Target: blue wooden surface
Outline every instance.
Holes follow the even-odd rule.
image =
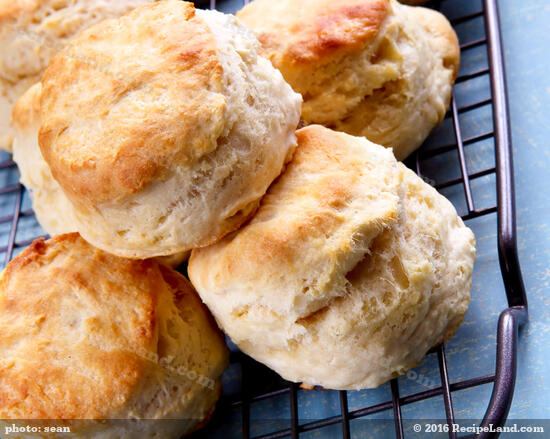
[[[550,3],[545,0],[500,0],[500,7],[510,105],[515,167],[519,252],[530,305],[530,321],[521,333],[518,372],[515,397],[510,412],[510,419],[550,418],[550,378],[548,360],[550,356],[550,190],[550,148],[546,145],[550,134],[548,111],[550,104],[550,83],[547,72],[550,67]],[[467,222],[476,235],[478,248],[471,305],[464,322],[456,335],[447,344],[448,365],[451,382],[494,373],[496,328],[499,313],[507,306],[496,251],[496,217],[491,215]],[[251,405],[252,435],[289,427],[289,396],[285,395]],[[338,392],[300,391],[298,397],[300,422],[338,415],[340,411]],[[492,389],[492,384],[452,393],[456,417],[464,419],[479,419],[485,412]],[[399,379],[401,395],[406,395],[440,386],[436,355],[428,355],[413,373]],[[394,438],[393,412],[386,411],[367,418],[379,421],[354,420],[351,424],[352,438]],[[408,419],[445,418],[443,399],[438,397],[403,407],[403,417]],[[426,175],[437,181],[460,175],[456,160],[451,152],[425,164]],[[494,165],[491,140],[467,147],[467,162],[471,173]],[[350,410],[388,401],[392,398],[388,384],[377,389],[348,393]],[[465,136],[491,129],[491,107],[483,107],[460,117]],[[488,96],[489,78],[485,77],[457,86],[457,102],[462,106]],[[472,186],[477,208],[493,205],[495,201],[494,177],[489,176],[474,181]],[[207,430],[212,437],[241,437],[241,410],[237,408],[225,418],[226,426]],[[473,71],[487,62],[483,47],[463,53],[461,72]],[[479,9],[480,0],[443,0],[443,6],[450,16],[458,16],[465,11]],[[483,34],[483,23],[481,19],[458,26],[457,31],[462,42],[474,40]],[[43,233],[32,216],[21,218],[17,234],[18,242]],[[232,366],[225,375],[225,393],[230,394],[238,392],[241,378],[239,366]],[[460,214],[465,212],[464,196],[460,186],[455,186],[441,192],[452,200]],[[306,438],[340,438],[340,425],[299,436]],[[428,147],[451,139],[447,120],[428,141]],[[0,187],[15,183],[18,177],[15,168],[0,172]],[[3,194],[0,198],[0,214],[5,215],[12,211],[15,197]],[[0,225],[0,245],[6,245],[10,224],[3,221]],[[222,9],[230,13],[242,0],[221,2]],[[26,194],[22,209],[31,208]]]

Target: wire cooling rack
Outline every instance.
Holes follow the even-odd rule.
[[[419,151],[407,160],[407,165],[451,200],[467,224],[480,218],[495,217],[497,245],[501,272],[508,305],[500,308],[496,341],[496,372],[455,381],[450,380],[448,355],[444,344],[432,349],[425,358],[430,371],[423,374],[415,370],[407,372],[406,379],[423,384],[404,396],[400,388],[400,380],[396,379],[378,389],[359,392],[317,390],[303,391],[298,385],[284,381],[273,372],[241,353],[232,345],[231,365],[224,378],[224,392],[211,422],[207,428],[196,433],[194,437],[253,438],[291,438],[420,437],[403,413],[408,407],[428,401],[443,402],[444,413],[440,420],[449,425],[466,421],[457,418],[453,404],[459,393],[492,384],[493,388],[484,417],[478,423],[497,426],[504,425],[512,399],[515,382],[518,326],[527,319],[527,303],[517,255],[513,174],[505,79],[496,0],[443,0],[430,2],[429,6],[439,9],[449,17],[461,38],[462,67],[454,89],[450,110],[445,119]],[[20,184],[16,166],[7,153],[0,153],[0,254],[5,264],[34,239],[45,235],[34,217],[28,194]],[[211,1],[205,5],[231,13],[243,6],[243,0]],[[440,437],[465,437],[439,427]],[[259,405],[267,407],[268,415],[253,416]],[[484,432],[476,436],[481,438],[496,437],[493,433]],[[308,406],[315,406],[314,415],[308,414]]]

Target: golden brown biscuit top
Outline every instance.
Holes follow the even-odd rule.
[[[302,63],[315,62],[334,52],[362,47],[376,37],[390,9],[390,0],[344,0],[340,1],[326,0],[283,0],[275,2],[268,0],[255,0],[237,13],[237,17],[256,32],[263,47],[263,55],[277,66],[282,63]]]
[[[225,98],[220,92],[222,85],[222,69],[216,53],[215,41],[207,25],[196,15],[192,3],[177,1],[166,1],[140,7],[120,19],[106,20],[83,32],[52,60],[42,79],[43,92],[41,101],[42,123],[39,136],[41,150],[55,177],[73,201],[101,202],[137,192],[157,178],[168,178],[174,167],[179,164],[192,162],[215,148],[224,128]]]
[[[159,303],[163,300],[180,300],[187,294],[195,294],[184,277],[151,261],[136,261],[119,258],[93,248],[75,233],[58,236],[48,241],[38,240],[9,263],[0,278],[0,418],[53,418],[76,419],[114,417],[135,393],[143,376],[152,366],[144,357],[143,352],[156,353],[158,348]]]
[[[314,125],[296,131],[298,147],[285,172],[270,189],[262,202],[261,207],[251,225],[259,225],[258,241],[266,243],[265,254],[270,258],[282,251],[287,251],[289,242],[302,243],[317,238],[323,240],[334,231],[345,225],[347,218],[341,213],[349,209],[358,196],[357,187],[364,179],[365,171],[372,163],[367,162],[346,143],[347,139],[342,134]],[[396,200],[390,190],[385,188],[376,194],[379,198],[370,211],[370,221],[366,221],[370,230],[365,235],[378,234],[380,229],[396,219],[395,204]],[[390,188],[397,183],[385,169],[380,169],[378,176],[383,176],[387,181],[373,181],[372,186],[379,190],[382,184],[387,184]],[[288,227],[277,228],[267,226],[272,219],[272,225],[276,224],[275,218],[284,222],[288,220]],[[293,257],[300,256],[294,253]]]

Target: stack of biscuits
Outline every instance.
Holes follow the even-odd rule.
[[[0,5],[0,66],[1,148],[12,150],[23,183],[30,192],[38,221],[53,238],[37,240],[8,264],[0,278],[0,420],[64,420],[78,438],[178,438],[205,425],[214,410],[229,357],[222,331],[244,352],[304,388],[359,389],[375,387],[413,368],[430,348],[453,336],[468,309],[476,240],[449,202],[399,161],[418,148],[446,113],[459,63],[458,41],[446,18],[431,10],[403,5],[393,0],[255,0],[234,16],[196,8],[185,1],[17,0]],[[186,268],[174,269],[189,257]]]

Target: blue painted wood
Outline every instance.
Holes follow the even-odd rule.
[[[515,167],[519,253],[530,305],[530,321],[520,334],[518,373],[515,396],[508,419],[550,418],[550,342],[550,149],[547,145],[550,134],[550,81],[547,76],[550,65],[550,4],[545,0],[500,0],[500,8],[508,83]],[[499,314],[506,306],[496,247],[496,216],[491,215],[467,222],[476,234],[478,251],[472,293],[472,303],[463,324],[446,347],[449,375],[452,382],[494,373],[496,329]],[[252,436],[284,428],[290,428],[290,406],[288,394],[251,404]],[[298,409],[301,424],[317,419],[338,415],[340,410],[338,392],[300,391],[298,395]],[[485,413],[493,385],[487,385],[452,393],[456,419],[478,419]],[[399,379],[400,394],[405,396],[440,385],[436,354],[426,357],[413,372]],[[350,421],[352,438],[394,438],[393,414],[390,409],[364,419]],[[442,396],[402,407],[403,419],[445,418]],[[467,163],[471,173],[494,165],[492,140],[485,140],[466,147]],[[427,163],[424,170],[428,177],[438,181],[459,176],[458,162],[451,151]],[[491,107],[486,106],[460,115],[464,137],[491,129]],[[456,86],[457,104],[463,106],[489,96],[489,82],[486,76]],[[391,400],[389,384],[376,389],[348,393],[350,411]],[[494,175],[472,181],[472,188],[477,208],[495,205]],[[223,416],[225,425],[209,430],[209,436],[223,438],[240,437],[241,410],[236,407]],[[486,54],[483,46],[463,52],[461,73],[468,73],[486,65]],[[452,17],[480,9],[481,0],[442,0],[443,10]],[[456,26],[461,42],[473,41],[483,35],[483,22],[481,18]],[[43,234],[33,216],[23,216],[18,227],[17,240],[22,241]],[[241,378],[239,365],[233,365],[224,376],[225,394],[238,393]],[[451,141],[450,120],[446,120],[427,141],[426,147],[433,147]],[[461,186],[454,186],[440,191],[452,200],[460,214],[466,209]],[[339,438],[342,430],[338,425],[299,436],[305,438]],[[18,177],[15,167],[0,171],[0,187],[16,184]],[[16,198],[15,194],[0,196],[0,216],[10,214]],[[229,12],[242,4],[242,0],[219,1],[222,10]],[[5,245],[10,223],[0,222],[0,246]],[[25,193],[22,211],[30,209],[29,199]],[[0,161],[8,156],[0,153]]]

